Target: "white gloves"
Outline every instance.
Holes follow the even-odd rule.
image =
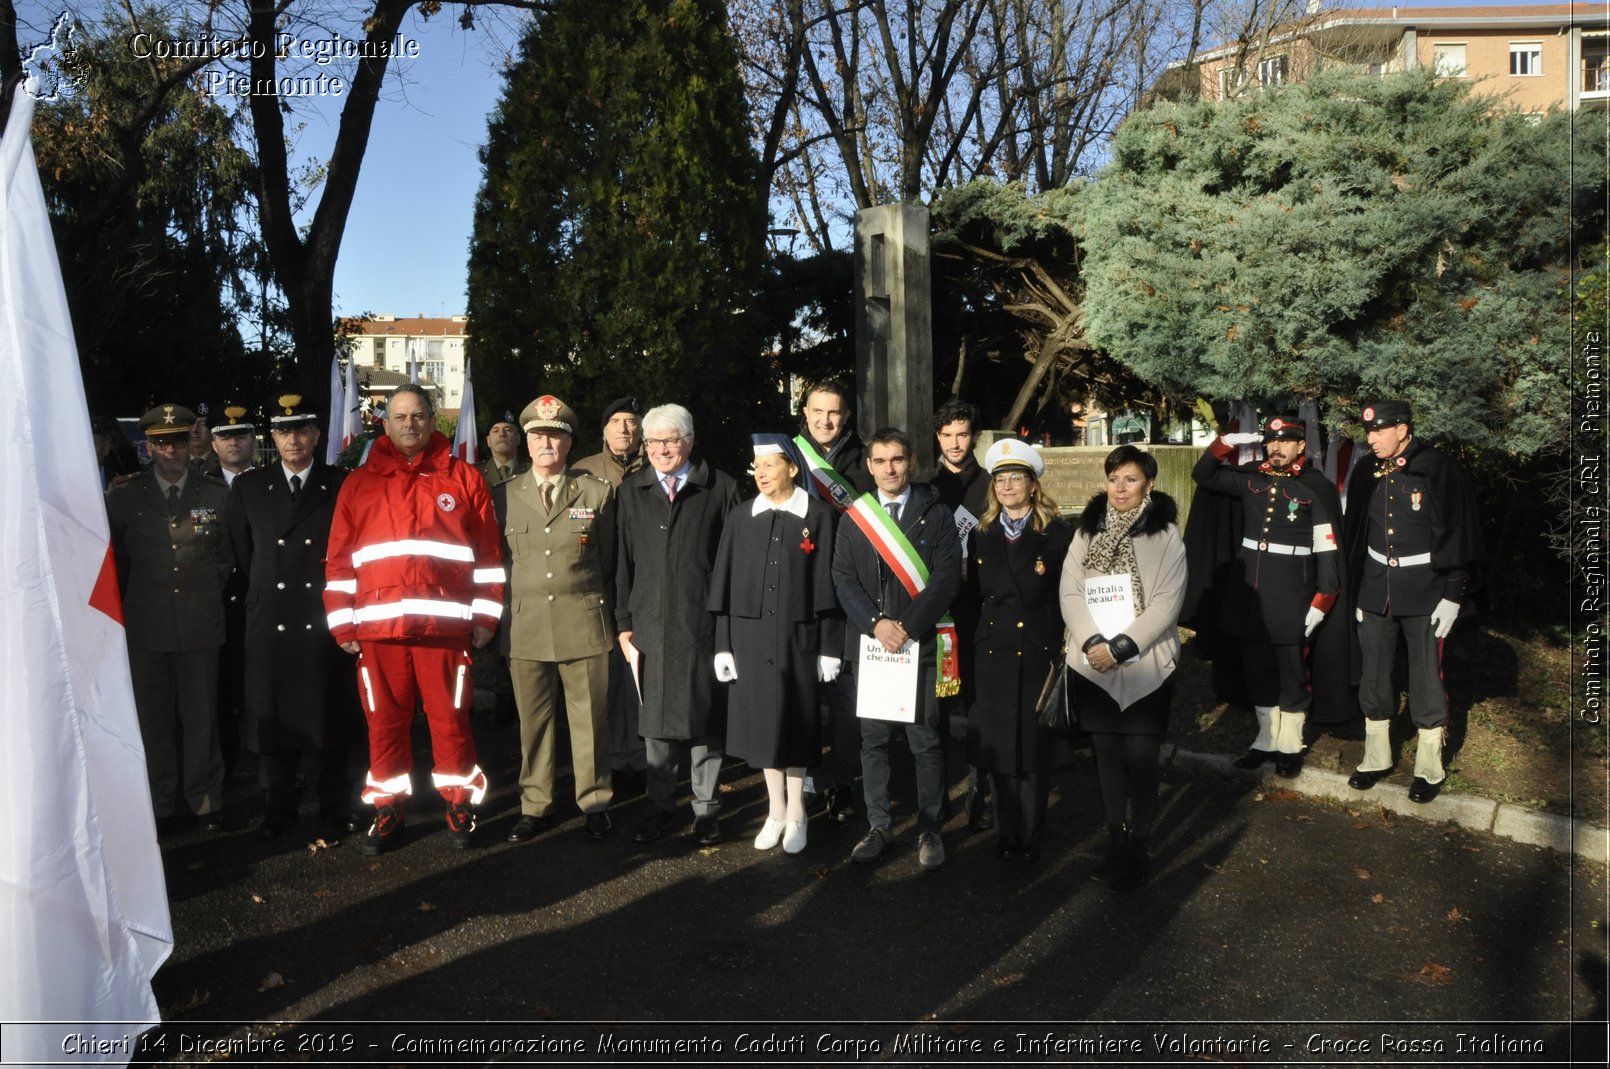
[[[1305,625],[1304,638],[1311,637],[1313,633],[1326,616],[1325,612],[1314,606],[1310,606],[1305,617]]]
[[[716,679],[720,682],[726,683],[735,681],[738,677],[735,661],[733,655],[727,652],[716,653],[713,662]]]
[[[1460,609],[1459,604],[1442,598],[1431,614],[1430,621],[1437,639],[1443,639],[1449,634],[1458,616]]]
[[[1355,619],[1357,623],[1362,623],[1364,616],[1364,611],[1360,608],[1355,609]]]
[[[824,655],[818,657],[818,677],[820,682],[827,683],[834,682],[839,675],[841,668],[841,659]]]
[[[1238,446],[1261,444],[1263,440],[1262,434],[1257,432],[1241,432],[1222,435],[1219,437],[1223,443],[1230,446]]]

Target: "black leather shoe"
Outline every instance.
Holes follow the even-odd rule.
[[[258,839],[266,841],[271,841],[279,838],[292,829],[296,823],[296,818],[295,814],[275,813],[269,813],[264,816],[258,828]]]
[[[1254,770],[1259,768],[1268,761],[1277,758],[1276,752],[1250,748],[1241,757],[1232,762],[1233,767],[1243,770]]]
[[[1357,770],[1348,778],[1348,786],[1353,789],[1363,791],[1371,789],[1381,780],[1390,775],[1392,768],[1370,771]]]
[[[363,827],[347,807],[324,807],[319,810],[319,820],[324,829],[335,834],[345,834],[359,831]]]
[[[996,845],[996,851],[998,858],[1004,861],[1016,860],[1023,856],[1023,848],[1016,840],[1002,837],[998,839]]]
[[[1040,847],[1036,844],[1020,844],[1019,859],[1025,863],[1032,864],[1038,861],[1040,856]]]
[[[507,834],[506,840],[515,843],[521,843],[529,841],[554,827],[554,818],[550,815],[536,816],[522,815],[516,822]]]
[[[839,786],[830,789],[826,797],[824,816],[831,823],[842,825],[853,823],[857,820],[851,787]]]
[[[213,812],[199,816],[202,829],[210,833],[222,833],[225,829],[224,819],[221,812]]]
[[[720,841],[722,837],[718,818],[712,815],[696,817],[693,828],[693,835],[696,841],[702,845],[714,845]]]
[[[660,838],[670,824],[672,817],[671,813],[655,806],[645,816],[634,832],[633,841],[639,844],[644,844],[652,842]]]
[[[978,790],[970,791],[967,797],[966,808],[968,819],[968,827],[973,830],[989,830],[994,827],[995,821],[989,798]]]
[[[1304,761],[1304,756],[1302,752],[1292,754],[1284,753],[1277,754],[1275,760],[1275,768],[1276,774],[1284,778],[1296,778],[1301,772]]]
[[[1429,803],[1437,797],[1442,786],[1441,782],[1434,784],[1419,776],[1414,778],[1408,793],[1408,797],[1410,801],[1421,804]]]
[[[586,814],[584,823],[587,839],[594,841],[600,841],[607,837],[612,828],[612,821],[606,812],[599,811]]]

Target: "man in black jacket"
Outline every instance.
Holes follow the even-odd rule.
[[[939,832],[943,822],[944,762],[937,726],[938,623],[945,616],[961,585],[961,557],[952,514],[931,486],[909,482],[913,449],[909,437],[897,428],[879,430],[869,442],[867,466],[877,485],[876,498],[928,572],[926,585],[914,596],[890,565],[901,551],[873,539],[854,516],[840,523],[836,537],[833,570],[835,592],[848,621],[845,674],[859,682],[862,636],[870,637],[892,654],[916,641],[919,661],[914,721],[904,727],[915,763],[919,811],[918,823],[919,863],[929,870],[943,865],[946,856]],[[869,830],[852,852],[852,859],[868,863],[880,857],[892,841],[889,801],[889,742],[895,726],[890,720],[867,718],[861,721],[861,761]],[[882,520],[871,516],[866,525],[877,529]]]
[[[1391,400],[1363,406],[1361,417],[1372,453],[1359,462],[1349,484],[1344,538],[1356,587],[1356,615],[1361,654],[1359,705],[1366,719],[1365,757],[1348,782],[1353,789],[1368,790],[1392,770],[1390,720],[1398,705],[1392,677],[1399,634],[1407,648],[1410,713],[1419,735],[1410,801],[1426,804],[1435,798],[1446,775],[1441,755],[1448,713],[1441,668],[1443,644],[1470,593],[1470,571],[1485,553],[1472,489],[1463,470],[1450,457],[1415,437],[1408,401]]]

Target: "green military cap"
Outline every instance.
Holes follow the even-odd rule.
[[[186,435],[198,418],[195,412],[184,406],[176,404],[160,404],[147,411],[141,418],[138,427],[147,438]]]
[[[577,418],[573,410],[563,402],[554,396],[545,394],[529,403],[522,411],[519,418],[520,427],[527,432],[540,429],[558,430],[568,434],[574,434]]]

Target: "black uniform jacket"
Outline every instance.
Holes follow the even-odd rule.
[[[1413,437],[1397,459],[1383,462],[1368,454],[1355,468],[1349,484],[1344,538],[1357,605],[1368,612],[1401,616],[1429,615],[1442,599],[1465,605],[1470,592],[1472,571],[1485,557],[1484,541],[1474,493],[1463,469],[1445,453]]]
[[[328,628],[323,600],[327,546],[337,496],[348,472],[316,460],[304,473],[304,485],[293,502],[283,465],[276,463],[242,473],[233,482],[226,510],[230,538],[239,567],[245,576],[245,741],[254,752],[267,753],[321,749],[355,742],[364,731],[352,658],[338,647]]]
[[[833,562],[833,578],[836,595],[850,627],[846,628],[846,658],[853,662],[858,655],[859,641],[854,632],[870,636],[880,615],[898,621],[908,634],[922,643],[924,655],[931,653],[937,622],[948,612],[961,586],[961,559],[952,513],[939,498],[937,491],[925,484],[913,483],[898,525],[929,572],[928,586],[913,600],[868,539],[848,516],[839,519]]]

